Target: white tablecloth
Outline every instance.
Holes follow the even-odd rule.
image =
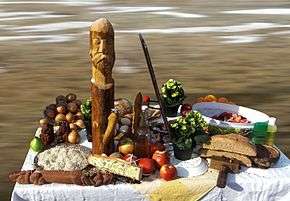
[[[262,200],[269,201],[273,200],[286,201],[290,201],[290,161],[282,152],[280,158],[273,168],[268,169],[248,168],[243,168],[239,174],[229,174],[226,188],[221,189],[216,187],[203,198],[203,200],[213,201],[214,200],[239,200],[243,201]],[[48,201],[78,201],[82,200],[87,201],[126,201],[133,200],[144,201],[148,199],[130,184],[120,184],[96,187],[59,184],[49,184],[40,186],[32,185],[26,185],[16,184],[12,193],[11,200],[14,201],[41,201],[39,200]],[[29,150],[22,168],[22,170],[26,170],[33,169],[33,163],[36,153],[30,150]],[[89,147],[92,145],[86,139],[84,131],[82,134],[82,145]]]

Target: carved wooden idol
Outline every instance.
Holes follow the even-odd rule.
[[[92,110],[92,154],[100,154],[104,153],[109,154],[113,151],[113,138],[115,127],[117,120],[117,115],[111,112],[114,106],[114,81],[112,77],[112,71],[114,64],[115,59],[114,42],[114,31],[112,26],[110,22],[105,18],[101,18],[96,21],[91,25],[90,30],[90,50],[89,52],[91,60],[92,75],[91,82]]]

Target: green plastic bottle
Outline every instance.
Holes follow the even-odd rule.
[[[256,122],[254,125],[253,131],[252,131],[251,135],[251,139],[252,143],[257,144],[265,144],[265,142],[267,138],[268,121],[264,122]]]
[[[272,146],[274,143],[276,136],[277,131],[277,127],[275,123],[276,123],[276,118],[272,117],[269,120],[267,131],[267,138],[265,142],[265,144],[270,145]]]

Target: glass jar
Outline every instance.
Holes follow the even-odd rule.
[[[141,117],[140,124],[135,134],[135,140],[134,138],[135,143],[134,154],[139,158],[149,157],[150,153],[150,137],[151,135],[147,119],[146,116],[147,112],[146,110],[141,113]]]

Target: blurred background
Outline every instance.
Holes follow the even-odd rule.
[[[276,142],[278,147],[289,156],[290,132],[290,78],[290,2],[275,0],[235,0],[207,1],[203,0],[155,1],[135,0],[71,1],[18,1],[2,0],[0,4],[0,145],[1,149],[0,160],[0,200],[8,200],[13,186],[7,182],[7,172],[20,169],[44,108],[55,100],[56,95],[71,93],[76,93],[81,100],[90,96],[89,88],[90,70],[88,51],[88,28],[93,21],[101,17],[106,17],[113,23],[115,30],[116,63],[114,69],[114,74],[116,89],[116,97],[126,97],[132,100],[139,90],[146,95],[153,95],[153,89],[137,34],[142,31],[148,44],[158,80],[159,85],[171,77],[183,82],[188,101],[192,101],[197,97],[212,94],[226,97],[235,103],[260,110],[278,119],[279,134]]]

